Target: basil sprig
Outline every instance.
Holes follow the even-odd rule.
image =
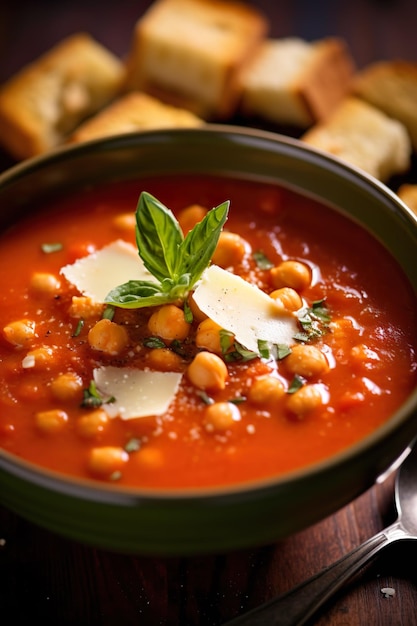
[[[208,266],[217,244],[222,229],[227,217],[230,203],[227,201],[210,210],[200,222],[184,236],[177,220],[171,211],[148,192],[142,192],[139,198],[136,214],[136,241],[139,255],[148,271],[155,277],[156,281],[131,280],[114,288],[105,298],[106,303],[122,308],[138,308],[160,305],[185,299],[190,291]]]

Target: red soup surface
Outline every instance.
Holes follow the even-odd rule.
[[[0,239],[0,377],[3,383],[0,401],[0,446],[13,454],[65,474],[149,488],[172,488],[228,485],[278,475],[328,457],[364,437],[386,421],[416,385],[416,301],[411,288],[398,266],[374,238],[342,215],[292,191],[255,182],[205,177],[174,177],[111,185],[61,199],[14,226]],[[185,302],[133,309],[110,308],[83,293],[62,274],[61,269],[121,238],[136,247],[134,217],[140,192],[147,191],[172,210],[185,233],[212,208],[230,199],[229,214],[211,263],[240,276],[268,294],[274,316],[297,321],[298,336],[290,345],[258,342],[259,352],[247,350],[232,332],[197,308],[191,293]],[[178,374],[177,388],[162,413],[125,419],[111,413],[118,398],[105,395],[95,379],[95,370],[112,366],[121,369]],[[253,304],[251,294],[243,293],[232,315],[234,325],[248,324],[246,307]],[[165,382],[157,380],[151,393],[163,396]],[[133,388],[136,399],[148,394],[147,385]]]

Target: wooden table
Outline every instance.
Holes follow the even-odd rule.
[[[157,558],[119,555],[79,545],[38,528],[3,508],[0,512],[0,622],[4,626],[38,622],[45,626],[108,626],[119,625],[216,626],[286,590],[326,566],[392,521],[395,516],[392,497],[393,481],[393,475],[383,485],[377,485],[355,501],[324,521],[275,545],[227,554],[190,558]],[[271,18],[273,36],[299,36],[309,40],[337,34],[347,40],[359,68],[377,59],[402,58],[417,61],[417,0],[353,0],[349,2],[260,0],[256,3]],[[62,0],[15,0],[3,2],[0,9],[0,82],[65,36],[79,30],[86,30],[119,55],[124,55],[129,47],[133,24],[151,2],[120,0],[113,2]],[[320,613],[313,623],[324,626],[415,626],[417,622],[417,541],[390,547],[379,557]],[[395,597],[386,598],[380,590],[386,586],[395,589]],[[7,156],[2,154],[0,164],[3,168],[9,164]]]

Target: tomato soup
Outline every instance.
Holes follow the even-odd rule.
[[[145,488],[186,488],[235,484],[278,475],[326,458],[366,436],[388,419],[416,386],[416,297],[396,262],[372,236],[342,214],[285,188],[258,182],[199,176],[140,180],[76,193],[37,210],[0,237],[0,376],[2,383],[0,402],[0,446],[15,455],[68,475]],[[175,248],[163,222],[149,218],[142,223],[151,266],[155,268],[137,290],[150,306],[116,306],[113,299],[100,300],[78,286],[73,271],[79,260],[96,259],[100,251],[113,244],[135,250],[128,263],[136,261],[135,211],[141,192],[146,192],[173,211],[172,238],[191,232],[214,208],[230,201],[227,218],[218,235],[214,252],[198,280],[188,288],[186,280],[196,272],[209,240],[202,228],[183,254],[182,278],[175,279],[167,298],[163,272],[175,267]],[[130,393],[142,416],[126,413],[118,391],[125,372],[132,374]],[[96,277],[87,269],[94,288],[117,267],[117,257],[107,256]],[[272,319],[272,340],[263,328],[255,338],[258,313]],[[282,324],[283,339],[275,339],[276,324]],[[139,383],[134,376],[138,372],[150,375]],[[227,317],[217,317],[217,303]],[[242,283],[234,283],[230,275],[241,277]]]

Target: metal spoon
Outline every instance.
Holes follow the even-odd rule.
[[[343,557],[311,578],[302,583],[290,591],[228,622],[223,626],[301,626],[314,616],[320,607],[351,578],[354,574],[383,548],[397,541],[407,539],[417,539],[417,446],[416,444],[399,467],[395,483],[395,501],[397,512],[397,519],[394,523],[372,537]]]

